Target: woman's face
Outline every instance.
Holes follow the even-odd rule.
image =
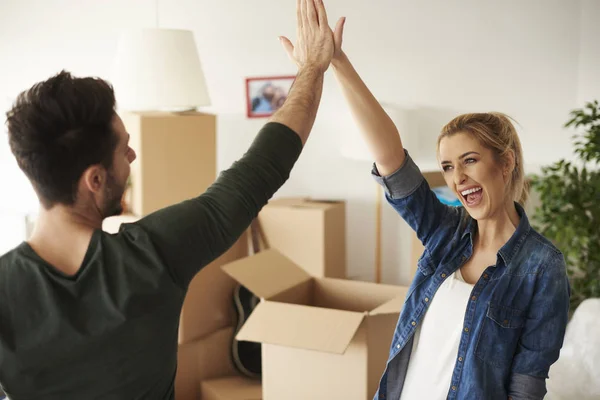
[[[442,138],[439,147],[439,158],[445,180],[449,188],[453,190],[472,218],[480,221],[494,216],[501,211],[506,203],[506,181],[503,169],[504,165],[499,162],[491,150],[485,147],[471,135],[466,133],[458,133]]]

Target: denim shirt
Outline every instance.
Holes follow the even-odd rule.
[[[460,342],[447,399],[467,399],[506,400],[510,396],[514,399],[542,399],[546,392],[545,380],[551,365],[558,359],[568,320],[570,288],[563,256],[550,242],[532,228],[522,207],[515,203],[520,219],[519,225],[513,235],[497,253],[496,264],[487,267],[474,286],[466,308]],[[406,151],[406,160],[399,170],[386,177],[381,177],[374,165],[372,174],[376,181],[384,187],[387,200],[416,233],[425,248],[409,290],[394,333],[387,363],[374,400],[396,400],[400,399],[412,348],[413,336],[440,284],[469,259],[473,252],[473,238],[477,225],[463,207],[450,207],[440,202]],[[432,382],[438,377],[430,376]]]

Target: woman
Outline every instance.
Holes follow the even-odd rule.
[[[563,256],[554,246],[531,227],[523,208],[527,196],[520,141],[510,120],[500,113],[470,114],[458,116],[444,127],[438,141],[438,155],[442,172],[448,186],[460,199],[463,207],[449,207],[438,201],[402,143],[397,129],[357,74],[341,48],[344,19],[340,19],[333,34],[336,46],[332,65],[343,92],[375,159],[372,175],[385,188],[387,200],[415,231],[425,247],[396,328],[388,360],[375,399],[542,399],[546,393],[545,382],[550,367],[558,358],[567,322],[570,291]],[[284,37],[283,43],[290,56],[294,58],[294,49]]]

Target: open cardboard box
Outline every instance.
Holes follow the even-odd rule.
[[[333,278],[314,278],[276,250],[267,250],[252,256],[235,261],[224,266],[225,271],[259,297],[261,301],[237,335],[237,339],[262,343],[262,372],[263,396],[265,400],[324,399],[338,398],[347,400],[372,398],[386,363],[393,332],[407,292],[406,287],[352,281]]]

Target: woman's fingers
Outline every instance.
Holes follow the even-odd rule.
[[[337,21],[336,26],[334,32],[334,40],[336,44],[337,47],[341,47],[341,45],[343,38],[343,31],[345,23],[346,17],[342,17]]]
[[[297,62],[294,58],[294,47],[291,41],[286,37],[280,36],[279,38],[288,56],[292,61]]]

